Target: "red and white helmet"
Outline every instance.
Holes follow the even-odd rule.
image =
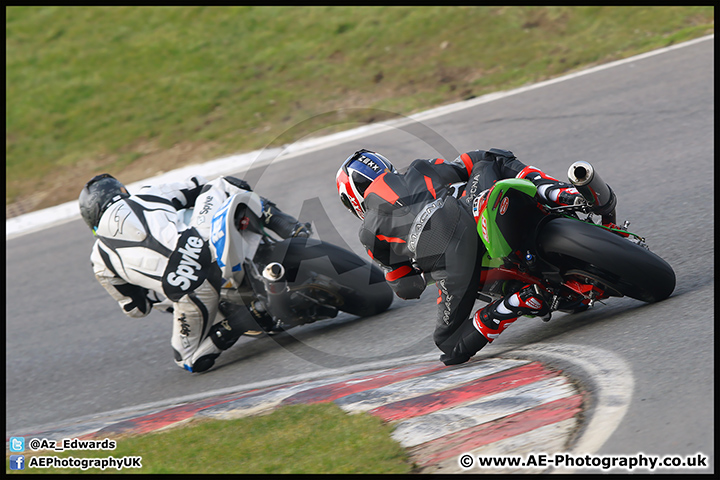
[[[363,149],[356,152],[345,160],[335,176],[339,195],[342,202],[348,210],[360,219],[364,219],[365,210],[364,195],[367,189],[373,181],[386,172],[398,173],[388,159],[378,153]]]

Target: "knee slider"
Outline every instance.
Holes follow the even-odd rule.
[[[453,352],[457,352],[462,355],[467,355],[470,357],[474,355],[488,343],[488,340],[479,332],[474,327],[471,321],[466,323],[468,326],[467,330],[453,350]]]
[[[466,362],[489,342],[473,325],[472,320],[469,320],[461,327],[462,331],[459,339],[452,349],[451,353],[441,356],[441,360],[446,365],[453,365]]]

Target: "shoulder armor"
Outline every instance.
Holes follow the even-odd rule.
[[[102,237],[141,242],[146,238],[148,233],[145,228],[142,222],[124,200],[115,203],[108,208],[101,218],[97,231],[97,235]]]

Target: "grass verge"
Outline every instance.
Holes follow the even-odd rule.
[[[85,181],[94,174],[107,170],[128,183],[185,165],[205,161],[224,155],[288,143],[316,132],[345,129],[380,120],[378,109],[405,115],[416,111],[546,79],[593,64],[607,62],[711,33],[714,29],[714,7],[158,7],[28,7],[6,6],[6,204],[23,204],[18,213],[74,200]]]
[[[188,424],[165,431],[141,436],[112,439],[117,441],[117,449],[110,451],[36,452],[33,456],[56,456],[60,458],[116,458],[141,456],[142,469],[115,469],[47,468],[28,468],[31,455],[26,455],[26,467],[22,473],[68,474],[87,473],[196,474],[226,474],[230,473],[259,474],[348,474],[411,473],[413,468],[404,449],[390,438],[391,427],[369,414],[348,415],[333,403],[310,405],[298,405],[282,407],[269,414],[232,420],[195,420]],[[9,456],[6,473],[21,473],[9,468]]]

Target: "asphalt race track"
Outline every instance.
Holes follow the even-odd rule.
[[[575,160],[588,160],[618,195],[618,223],[630,219],[630,230],[647,238],[649,247],[674,267],[678,284],[670,299],[651,305],[626,298],[609,300],[584,313],[572,316],[556,313],[549,323],[523,318],[476,357],[489,358],[531,345],[574,344],[609,351],[629,365],[627,377],[633,380],[632,400],[623,418],[598,449],[597,454],[708,455],[714,471],[714,39],[705,40],[489,101],[467,102],[468,107],[344,141],[236,173],[287,212],[314,223],[316,237],[346,246],[365,257],[356,235],[358,224],[337,199],[333,177],[341,161],[360,147],[380,151],[401,168],[417,158],[453,158],[464,151],[494,147],[512,150],[521,160],[564,180],[568,166]],[[436,352],[431,336],[435,319],[436,288],[429,286],[419,301],[395,300],[390,310],[376,317],[361,319],[347,315],[295,329],[276,337],[244,338],[220,357],[214,370],[195,376],[175,366],[169,344],[172,317],[155,312],[141,320],[127,318],[94,279],[88,257],[94,239],[80,219],[6,241],[6,433],[92,414],[280,378],[291,378],[325,370]]]

